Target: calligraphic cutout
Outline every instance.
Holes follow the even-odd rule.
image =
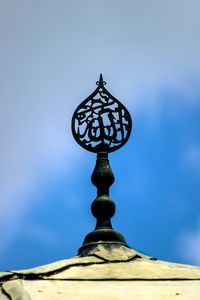
[[[120,101],[115,98],[106,90],[105,86],[106,82],[102,80],[103,78],[101,73],[99,80],[96,82],[97,86],[96,90],[78,106],[73,115],[72,120],[72,132],[74,137],[78,144],[87,150],[95,153],[104,152],[108,153],[116,150],[123,146],[127,141],[130,135],[132,126],[132,122],[131,117],[127,109]]]

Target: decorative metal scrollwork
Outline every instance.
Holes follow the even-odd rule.
[[[78,144],[87,150],[95,153],[102,152],[111,152],[116,150],[123,146],[127,141],[130,135],[132,126],[132,122],[131,117],[128,111],[124,105],[118,100],[111,95],[104,87],[106,83],[103,78],[101,73],[99,80],[96,82],[97,86],[96,90],[78,106],[73,115],[72,120],[72,132],[74,137]]]

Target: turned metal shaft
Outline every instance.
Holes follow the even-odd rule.
[[[115,204],[109,196],[109,190],[110,186],[114,183],[115,178],[110,166],[108,158],[108,154],[105,152],[101,152],[97,154],[97,159],[95,167],[93,172],[91,178],[92,183],[97,187],[97,196],[95,200],[93,201],[91,209],[92,211],[93,216],[97,219],[96,229],[101,228],[112,228],[111,222],[110,218],[111,219],[115,213]]]

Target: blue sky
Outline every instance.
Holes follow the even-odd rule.
[[[183,263],[200,264],[200,122],[199,118],[200,114],[200,2],[196,0],[177,0],[159,1],[154,0],[80,1],[24,0],[12,1],[2,0],[0,4],[0,137],[1,141],[0,154],[0,228],[1,234],[0,257],[0,270],[28,268],[76,255],[86,233],[93,229],[95,222],[90,212],[90,205],[97,192],[90,182],[90,176],[95,163],[95,155],[84,150],[73,140],[70,127],[71,117],[78,104],[82,101],[94,90],[96,81],[102,71],[107,84],[107,89],[129,109],[133,119],[133,130],[129,142],[120,150],[110,154],[110,160],[116,179],[110,193],[117,206],[117,212],[113,219],[113,226],[123,233],[129,245],[137,250],[160,259]]]

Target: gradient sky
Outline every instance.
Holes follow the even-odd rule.
[[[87,97],[95,88],[95,83],[102,71],[107,84],[107,89],[129,109],[133,119],[133,130],[130,140],[123,148],[110,155],[110,161],[116,180],[111,189],[111,197],[116,201],[117,211],[113,221],[114,227],[123,233],[129,245],[137,250],[160,259],[182,263],[200,264],[200,61],[200,0],[194,0],[122,0],[87,0],[81,1],[53,0],[0,0],[0,188],[0,270],[27,268],[70,257],[76,254],[86,234],[93,229],[95,222],[90,212],[90,205],[96,194],[95,189],[90,182],[90,176],[95,164],[95,155],[82,149],[73,139],[70,126],[71,117],[77,105]]]

